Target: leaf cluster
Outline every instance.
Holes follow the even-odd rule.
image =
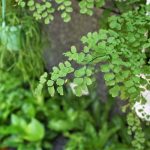
[[[23,75],[25,80],[30,80],[31,78],[35,78],[40,76],[43,71],[42,46],[43,47],[44,40],[42,40],[43,34],[40,30],[39,24],[34,20],[33,19],[27,12],[18,10],[14,11],[13,5],[6,14],[6,26],[4,27],[0,27],[0,69],[5,70],[16,70],[16,72],[24,74]],[[36,72],[31,71],[36,68]],[[17,13],[20,11],[21,15]]]
[[[94,81],[92,76],[98,71],[102,71],[104,74],[104,79],[109,89],[110,94],[114,97],[120,96],[122,100],[123,99],[130,99],[133,103],[134,101],[140,99],[141,84],[149,90],[149,84],[148,80],[141,78],[141,74],[149,73],[147,69],[148,65],[146,62],[146,55],[143,51],[143,49],[148,50],[150,45],[149,42],[150,40],[145,34],[149,25],[150,17],[145,15],[145,9],[143,8],[138,10],[132,11],[125,13],[120,16],[113,16],[109,18],[109,29],[100,29],[99,32],[89,33],[81,38],[84,47],[82,51],[78,53],[75,47],[76,46],[72,46],[70,51],[63,54],[68,57],[68,61],[69,65],[74,62],[81,66],[81,67],[72,70],[67,72],[67,68],[64,63],[60,63],[59,66],[61,69],[65,68],[61,76],[61,71],[57,67],[53,67],[53,69],[50,73],[48,79],[49,80],[58,86],[60,85],[58,79],[59,77],[63,77],[63,83],[61,86],[64,84],[68,74],[72,73],[74,77],[73,78],[73,83],[77,84],[76,88],[78,92],[76,92],[77,97],[82,95],[82,90],[84,89]],[[99,69],[94,68],[99,65]]]
[[[31,11],[33,12],[33,18],[34,16],[36,20],[40,20],[43,19],[45,23],[45,24],[49,24],[54,18],[54,16],[53,15],[56,10],[55,9],[52,2],[51,2],[47,0],[43,0],[39,2],[38,2],[34,0],[30,0],[27,2],[24,0],[17,0],[18,5],[19,5],[24,8],[25,7],[26,7]],[[70,21],[71,17],[70,18],[70,14],[73,10],[71,6],[72,2],[69,0],[55,0],[56,5],[57,3],[57,8],[55,8],[59,11],[61,11],[61,16],[64,21],[65,22],[66,22]]]

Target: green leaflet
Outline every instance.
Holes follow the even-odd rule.
[[[117,85],[116,85],[109,90],[109,91],[112,96],[112,97],[116,97],[119,96],[120,87]]]
[[[34,119],[32,119],[30,123],[25,127],[27,128],[24,128],[25,132],[24,139],[26,139],[30,141],[36,141],[40,140],[44,137],[45,131],[44,127],[38,120]]]

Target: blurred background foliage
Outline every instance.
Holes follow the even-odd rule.
[[[117,101],[109,95],[107,101],[105,101],[97,95],[95,85],[90,89],[92,93],[88,96],[84,96],[80,98],[74,96],[71,90],[66,86],[64,97],[57,95],[53,98],[50,99],[46,89],[43,94],[35,95],[34,90],[38,82],[38,79],[45,69],[44,62],[42,57],[43,53],[42,50],[46,44],[47,40],[46,34],[41,32],[42,24],[34,20],[29,11],[24,8],[16,7],[15,1],[7,1],[6,25],[5,29],[0,26],[0,97],[0,146],[1,150],[5,149],[8,150],[14,149],[19,150],[53,150],[57,144],[57,139],[62,136],[65,141],[61,149],[68,150],[134,150],[131,144],[132,136],[127,133],[128,127],[125,114],[116,112]],[[80,1],[79,5],[81,9],[80,12],[84,14],[92,15],[93,4],[89,4],[91,9],[87,9],[84,1]],[[107,26],[106,18],[111,15],[111,9],[105,9],[100,20],[100,26]],[[67,23],[71,18],[65,11],[72,11],[70,3],[65,3],[69,6],[61,15]],[[150,136],[146,134],[146,139],[145,150],[149,150],[150,146],[149,142]],[[128,9],[127,7],[123,7],[119,1],[117,4],[123,12],[124,8]],[[44,23],[49,23],[53,18],[53,16],[47,18]],[[143,125],[144,127],[144,133],[150,132],[148,127]],[[104,5],[104,0],[100,4],[96,3],[97,8]],[[19,44],[19,48],[15,49],[12,45],[15,43]],[[129,1],[124,3],[126,6],[133,1]],[[49,3],[47,3],[46,7],[51,8]],[[35,12],[34,17],[40,17]],[[14,41],[9,40],[12,35]],[[49,14],[53,12],[53,10],[49,10]],[[33,4],[30,1],[29,7]],[[42,14],[43,18],[47,14]],[[62,1],[57,1],[58,4]],[[140,2],[136,0],[133,2]]]
[[[100,98],[96,97],[96,93],[92,92],[92,95],[80,98],[75,97],[71,92],[67,90],[64,97],[56,96],[55,98],[51,99],[42,96],[40,97],[35,97],[30,90],[27,83],[22,82],[22,77],[17,77],[14,72],[9,73],[5,72],[1,72],[0,85],[1,83],[0,90],[0,133],[0,147],[7,147],[16,148],[19,150],[23,150],[27,149],[31,150],[40,149],[52,149],[54,140],[61,135],[66,138],[66,142],[65,149],[68,150],[91,150],[104,149],[109,150],[122,149],[127,149],[131,148],[130,142],[131,138],[127,133],[127,127],[124,115],[121,115],[113,113],[113,109],[111,109],[115,107],[114,99],[110,97],[109,98],[107,103],[100,100]]]

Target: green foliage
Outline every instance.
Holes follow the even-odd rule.
[[[56,9],[54,7],[52,2],[47,0],[42,0],[38,2],[34,0],[24,1],[26,0],[16,0],[17,4],[23,8],[27,7],[29,10],[33,12],[33,16],[34,16],[36,20],[40,20],[43,19],[45,23],[45,24],[49,24],[54,18],[54,16],[53,15],[56,10],[60,11],[61,11],[61,17],[64,21],[65,22],[69,22],[71,19],[71,15],[70,15],[73,10],[72,5],[72,1],[70,0],[56,0],[54,1],[57,5]],[[86,14],[91,16],[93,13],[93,9],[96,5],[96,7],[100,7],[104,5],[105,4],[105,0],[83,0],[79,2],[80,12],[82,14]]]
[[[101,149],[105,149],[105,150],[110,148],[115,150],[116,148],[120,148],[124,149],[130,147],[130,137],[128,138],[123,138],[128,136],[127,133],[120,132],[122,128],[126,128],[122,122],[119,117],[115,116],[111,119],[109,118],[109,114],[111,110],[112,103],[112,99],[111,98],[108,105],[101,102],[95,97],[91,98],[83,97],[78,100],[74,99],[75,98],[69,96],[62,98],[62,101],[56,99],[53,101],[49,101],[49,107],[50,113],[51,118],[49,122],[49,128],[52,130],[62,133],[65,137],[70,138],[65,147],[65,150],[77,150],[75,149],[83,150],[87,149],[88,150],[92,150],[90,149],[96,150],[100,148]],[[118,140],[118,136],[119,136],[123,139],[123,143],[119,144]],[[110,119],[111,124],[107,122]],[[116,142],[116,145],[112,144]],[[101,117],[98,116],[101,114]],[[71,102],[70,100],[71,97]]]
[[[42,34],[40,31],[39,24],[35,21],[33,19],[29,14],[24,11],[18,9],[14,10],[14,7],[9,7],[10,3],[8,5],[9,10],[6,13],[6,26],[2,27],[0,27],[0,69],[7,70],[16,70],[16,72],[22,73],[24,77],[25,80],[30,80],[31,78],[35,78],[40,76],[43,71],[42,50],[43,47]],[[34,72],[33,69],[37,69]]]
[[[77,84],[77,88],[79,91],[77,96],[81,96],[83,89],[89,85],[94,81],[91,76],[99,70],[94,70],[95,66],[102,62],[105,63],[100,66],[100,71],[104,72],[104,78],[106,83],[110,88],[109,93],[114,97],[119,96],[123,99],[129,99],[133,102],[140,99],[140,91],[142,90],[139,85],[147,86],[147,90],[149,84],[146,80],[142,79],[139,75],[144,74],[146,69],[148,66],[146,63],[146,56],[142,49],[149,49],[149,44],[150,39],[145,36],[147,30],[147,26],[149,23],[150,17],[145,15],[146,11],[143,7],[142,9],[128,12],[120,16],[113,16],[109,18],[109,25],[110,29],[106,30],[101,28],[99,32],[90,33],[86,36],[82,37],[81,41],[84,45],[84,48],[82,52],[78,53],[75,47],[73,46],[70,51],[65,53],[68,58],[70,69],[62,63],[58,64],[60,68],[56,67],[53,67],[53,71],[50,73],[49,80],[58,86],[62,86],[65,82],[66,78],[68,74],[73,73],[74,77],[73,83]],[[82,66],[78,69],[73,69],[70,63],[74,62],[73,61]],[[63,80],[59,80],[57,79],[63,78]],[[62,81],[62,83],[59,82]]]
[[[53,13],[55,12],[55,8],[53,6],[52,2],[45,0],[41,0],[41,2],[37,2],[33,0],[30,0],[27,2],[23,0],[17,0],[18,5],[19,5],[24,8],[24,7],[28,7],[29,10],[33,12],[33,18],[34,16],[36,20],[40,20],[43,19],[45,23],[45,24],[49,24],[54,18]],[[70,18],[70,14],[73,10],[71,6],[72,2],[69,0],[55,0],[55,3],[58,4],[57,10],[60,11],[61,11],[61,16],[64,21],[65,22],[66,22],[70,21],[71,17]]]
[[[64,21],[65,22],[69,22],[71,19],[71,13],[73,12],[72,1],[70,0],[53,0],[55,1],[41,0],[38,1],[34,0],[27,0],[29,1],[23,0],[16,0],[15,2],[22,8],[26,8],[33,12],[33,17],[37,20],[44,20],[45,24],[49,24],[50,22],[54,20],[54,14],[56,11],[60,11],[61,13],[61,17]],[[94,11],[94,8],[101,8],[107,11],[109,11],[109,16],[111,12],[112,13],[120,14],[121,12],[125,12],[129,10],[131,10],[135,7],[140,5],[138,4],[142,4],[146,2],[143,0],[130,0],[126,1],[122,0],[115,0],[111,2],[112,8],[106,7],[105,8],[106,0],[76,0],[79,1],[78,4],[80,9],[80,13],[82,14],[86,14],[87,15],[92,16]],[[104,22],[106,19],[105,17],[105,19]]]
[[[79,3],[80,9],[80,13],[82,14],[86,14],[91,16],[92,14],[93,16],[93,9],[95,6],[96,5],[98,7],[100,7],[104,5],[105,4],[105,0],[83,0]]]
[[[23,83],[21,76],[18,78],[14,72],[7,72],[1,71],[0,86],[0,121],[0,147],[8,147],[15,148],[18,150],[23,150],[28,149],[32,150],[39,149],[51,150],[53,142],[57,136],[62,135],[68,139],[67,143],[64,148],[67,150],[77,150],[75,149],[84,150],[92,150],[90,149],[96,150],[99,148],[106,150],[114,150],[118,148],[125,149],[131,147],[130,142],[130,137],[127,135],[126,128],[124,121],[125,118],[121,118],[116,115],[114,115],[111,120],[109,113],[110,114],[114,104],[114,100],[110,98],[108,103],[103,103],[93,95],[89,97],[84,97],[76,99],[68,90],[65,97],[56,97],[52,99],[47,99],[42,96],[38,97],[34,97],[32,93],[26,88],[28,83]],[[46,77],[46,73],[41,80],[41,82],[45,82],[44,78]],[[118,138],[121,138],[121,144]]]
[[[15,0],[22,8],[17,10],[14,2],[10,1],[9,4],[13,11],[9,11],[6,16],[7,26],[0,30],[0,39],[1,43],[0,52],[1,53],[0,66],[3,71],[2,76],[0,80],[1,87],[0,98],[1,103],[0,110],[0,116],[1,120],[0,125],[0,147],[13,147],[19,150],[30,149],[52,149],[50,142],[60,133],[65,137],[69,139],[65,147],[66,150],[93,150],[102,149],[106,150],[127,149],[131,148],[131,137],[133,137],[132,145],[136,150],[149,149],[150,145],[145,139],[149,140],[150,137],[146,136],[145,128],[142,129],[142,122],[133,113],[129,113],[127,118],[130,137],[122,130],[126,128],[125,123],[122,124],[122,120],[116,116],[110,117],[110,111],[112,106],[110,102],[106,105],[94,99],[85,97],[81,98],[79,102],[71,97],[65,97],[61,102],[59,97],[49,100],[47,98],[47,92],[45,92],[45,99],[43,98],[42,91],[46,85],[51,96],[55,95],[56,91],[61,95],[65,94],[64,85],[69,82],[70,73],[72,77],[70,87],[73,83],[72,91],[77,96],[85,95],[89,86],[95,82],[95,73],[100,71],[104,73],[104,79],[112,97],[119,97],[128,101],[126,107],[131,110],[136,101],[142,100],[141,91],[145,89],[150,90],[149,81],[149,59],[149,53],[150,41],[148,31],[150,16],[146,15],[149,10],[149,6],[140,5],[146,2],[142,0],[136,0],[113,2],[115,10],[107,9],[111,12],[122,15],[108,17],[108,25],[105,21],[105,29],[101,29],[97,32],[89,33],[85,36],[81,38],[83,45],[83,50],[79,53],[74,45],[71,50],[63,54],[69,59],[53,68],[50,73],[46,73],[41,76],[39,85],[36,90],[36,97],[26,89],[28,86],[30,90],[35,83],[35,79],[41,72],[43,65],[41,62],[41,51],[37,55],[37,50],[41,43],[41,36],[38,24],[31,19],[33,18],[28,16],[27,9],[33,12],[33,15],[37,21],[43,19],[46,25],[54,19],[53,16],[55,10],[52,2],[45,0],[38,1],[31,0],[27,1],[23,0]],[[102,7],[104,10],[105,0],[81,0],[79,3],[80,9],[80,13],[85,14],[92,15],[94,7]],[[61,16],[65,22],[71,21],[72,3],[70,0],[55,0],[57,10],[61,12]],[[21,70],[23,74],[24,78],[33,83],[27,83],[25,89],[22,77],[16,78]],[[12,70],[8,73],[3,70]],[[74,62],[78,68],[73,66]],[[14,72],[18,72],[13,76]]]
[[[44,134],[44,128],[43,126],[39,121],[34,118],[31,119],[33,120],[29,121],[31,122],[27,124],[25,120],[22,118],[17,117],[19,116],[13,115],[11,116],[11,120],[12,128],[13,126],[15,130],[15,127],[17,131],[15,132],[19,131],[18,132],[17,134],[21,134],[21,137],[24,139],[32,142],[41,140],[43,138]]]
[[[114,97],[120,97],[121,99],[128,100],[128,105],[125,106],[131,110],[136,101],[139,101],[143,99],[141,93],[145,89],[150,90],[148,75],[150,74],[149,69],[149,63],[147,63],[147,52],[149,56],[150,41],[149,36],[145,34],[147,33],[150,20],[150,16],[146,14],[150,6],[144,6],[135,4],[135,9],[124,13],[119,16],[111,16],[108,20],[108,24],[106,29],[101,29],[97,32],[89,33],[81,38],[84,47],[82,51],[78,53],[75,46],[72,46],[70,51],[66,52],[64,55],[68,57],[67,61],[72,68],[71,72],[67,71],[67,67],[63,63],[59,64],[59,68],[54,66],[53,69],[49,74],[46,81],[50,81],[49,86],[53,88],[49,91],[52,97],[56,91],[61,95],[63,95],[63,91],[62,87],[70,78],[70,73],[73,78],[71,81],[74,85],[74,89],[73,93],[77,96],[85,95],[84,94],[85,89],[95,81],[94,74],[100,71],[104,73],[104,79],[106,84],[109,88],[109,93]],[[134,139],[132,143],[135,149],[139,150],[145,149],[145,137],[141,125],[140,120],[134,116],[129,114],[128,122],[130,131],[133,135]],[[74,149],[89,149],[85,147],[78,143],[78,139],[85,141],[88,141],[78,133],[77,137],[73,136],[69,136],[73,139],[77,140],[75,144],[71,144]],[[91,10],[86,9],[87,6],[85,1],[81,1],[80,4],[83,10],[83,13],[88,13],[92,15]],[[77,64],[78,68],[75,68],[70,65],[75,63]],[[80,145],[82,147],[76,147],[75,145]],[[89,1],[91,6],[93,1],[92,1]],[[89,146],[88,143],[84,145]],[[61,72],[62,67],[64,70]],[[96,139],[100,138],[96,136]],[[65,73],[61,75],[62,72]],[[141,76],[146,74],[146,76]],[[95,134],[93,130],[93,135]],[[42,86],[44,87],[44,83]]]
[[[37,20],[44,19],[45,24],[47,24],[51,21],[53,20],[53,15],[52,15],[54,11],[54,8],[53,8],[51,3],[47,1],[43,1],[43,3],[41,4],[37,2],[33,1],[35,0],[31,0],[27,2],[27,6],[28,6],[30,11],[34,11],[33,15],[36,19]]]
[[[0,83],[0,104],[1,102],[0,109],[0,121],[1,119],[0,126],[0,141],[1,139],[0,147],[8,146],[13,147],[18,147],[18,149],[24,145],[25,141],[28,141],[29,145],[33,142],[35,143],[35,146],[38,145],[43,138],[45,134],[44,127],[42,123],[37,119],[36,115],[39,105],[39,100],[35,98],[31,92],[25,89],[25,87],[27,83],[23,83],[21,77],[14,76],[14,72],[7,72],[1,71],[0,74],[1,74]]]
[[[92,9],[94,8],[94,0],[82,0],[79,4],[81,10],[80,11],[81,13],[90,15],[90,17],[93,13]]]
[[[130,113],[129,113],[127,117],[127,121],[129,126],[128,129],[129,136],[130,135],[134,137],[134,140],[132,142],[133,147],[135,147],[135,149],[140,150],[146,149],[145,148],[145,136],[142,130],[141,123],[138,117],[136,116],[134,115],[136,114]]]
[[[13,26],[11,27],[6,26],[5,28],[3,27],[1,27],[0,32],[0,39],[2,44],[5,45],[6,45],[6,49],[10,50],[11,51],[18,51],[21,47],[21,43],[20,39],[21,29],[19,28],[22,28],[18,26],[18,27]]]
[[[57,9],[57,10],[62,12],[61,15],[61,16],[64,21],[64,22],[68,22],[72,19],[71,18],[70,14],[73,10],[72,6],[71,8],[72,2],[69,0],[55,0],[57,4],[59,4],[58,8]]]

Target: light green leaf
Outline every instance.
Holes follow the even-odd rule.
[[[42,139],[43,139],[45,132],[44,126],[36,119],[33,118],[31,122],[29,123],[25,129],[25,133],[24,138],[25,139],[29,141],[38,141]]]
[[[117,85],[115,86],[109,90],[109,91],[112,96],[113,97],[117,97],[119,95],[120,87]]]
[[[113,80],[115,77],[116,76],[112,73],[108,73],[104,75],[104,79],[107,81]]]
[[[83,78],[75,78],[73,82],[78,85],[81,85],[83,82]]]
[[[49,80],[47,82],[47,86],[53,86],[54,82],[55,81]]]
[[[53,86],[52,87],[48,87],[49,94],[53,97],[55,93],[55,90]]]
[[[64,80],[60,78],[58,80],[57,78],[56,84],[60,86],[62,86],[64,84]]]
[[[91,85],[92,83],[92,82],[91,78],[87,77],[85,77],[84,80],[87,85]]]
[[[60,85],[57,89],[58,93],[61,95],[63,95],[63,87],[61,86]]]

